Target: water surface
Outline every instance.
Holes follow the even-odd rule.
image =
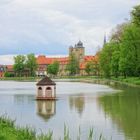
[[[16,124],[21,126],[25,126],[27,125],[36,129],[37,133],[41,133],[42,132],[46,133],[50,130],[53,130],[56,140],[61,136],[63,136],[64,124],[66,124],[69,128],[70,134],[73,140],[77,139],[77,135],[80,125],[82,140],[86,140],[90,128],[93,127],[96,134],[96,138],[101,134],[107,139],[120,140],[139,140],[140,136],[139,132],[140,128],[140,90],[135,88],[134,89],[126,87],[117,87],[118,91],[108,86],[96,84],[83,83],[75,82],[57,82],[57,97],[60,99],[56,101],[43,101],[45,102],[35,100],[36,89],[35,82],[24,82],[4,81],[0,81],[0,115],[6,114],[12,118],[12,119],[16,119]]]

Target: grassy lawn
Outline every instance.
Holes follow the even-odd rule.
[[[21,81],[35,81],[39,79],[38,77],[2,77],[4,78],[0,78],[0,80],[6,80],[4,81],[8,80]]]
[[[137,85],[140,85],[140,77],[128,77],[126,78],[122,77],[116,78],[112,77],[111,79],[116,81],[120,81],[126,83]]]

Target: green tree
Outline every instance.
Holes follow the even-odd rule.
[[[5,72],[4,77],[14,77],[14,74],[13,73]]]
[[[124,30],[124,29],[127,25],[129,23],[125,23],[121,24],[117,25],[118,26],[114,29],[112,31],[110,39],[110,42],[117,43],[119,43],[117,44],[121,43],[122,37]]]
[[[52,64],[50,64],[47,68],[47,73],[52,75],[55,76],[58,74],[59,70],[59,63],[60,62],[56,61]]]
[[[119,68],[120,54],[120,43],[116,42],[114,42],[113,39],[110,43],[110,45],[112,50],[111,63],[110,61],[111,67],[111,71],[112,75],[113,75],[117,78],[120,74]]]
[[[125,74],[125,76],[140,76],[140,46],[139,48],[140,44],[140,28],[135,25],[131,23],[131,24],[128,25],[125,29],[122,39],[121,47],[120,52],[120,70],[124,72]]]
[[[135,7],[131,13],[131,19],[129,22],[118,25],[112,33],[110,40],[103,48],[100,54],[100,61],[99,59],[100,64],[100,68],[105,76],[108,77],[113,74],[116,78],[117,77],[121,74],[122,74],[126,77],[127,76],[139,76],[140,78],[140,5],[139,5]]]
[[[89,62],[88,61],[85,67],[85,70],[88,75],[90,75],[91,71],[91,63]]]
[[[37,68],[37,64],[35,55],[33,54],[28,54],[27,56],[26,65],[29,70],[30,76],[35,76],[35,72]]]
[[[100,68],[104,76],[108,78],[111,76],[111,62],[112,52],[112,48],[110,44],[108,42],[103,48],[100,54],[100,56],[99,60]]]
[[[132,21],[133,23],[139,26],[140,26],[140,5],[136,5],[138,6],[135,6],[131,13]]]
[[[132,23],[136,26],[134,27],[135,31],[134,30],[135,34],[136,38],[135,36],[135,43],[137,43],[133,46],[136,48],[134,48],[136,52],[135,54],[136,56],[136,63],[137,61],[136,70],[136,75],[140,77],[140,5],[136,5],[138,6],[135,6],[131,13],[132,17]]]
[[[67,70],[68,70],[70,75],[80,74],[79,73],[79,62],[76,58],[74,54],[71,54],[68,65],[67,66]]]
[[[16,76],[20,76],[20,78],[23,74],[23,72],[25,68],[25,63],[26,57],[23,55],[16,55],[18,56],[14,57],[14,70],[16,74]]]
[[[99,71],[98,64],[97,63],[93,61],[89,61],[89,63],[88,61],[85,67],[85,70],[88,75],[95,75],[100,72]]]
[[[120,74],[119,70],[119,66],[120,52],[119,51],[115,51],[112,53],[111,66],[111,70],[113,75],[117,78]]]

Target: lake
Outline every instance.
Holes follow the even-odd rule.
[[[111,140],[129,140],[140,140],[140,88],[132,88],[125,86],[118,86],[117,84],[112,87],[105,85],[75,82],[56,82],[57,86],[57,93],[58,101],[35,101],[36,89],[36,82],[26,82],[4,81],[0,81],[0,115],[6,115],[15,120],[18,126],[28,126],[32,128],[35,128],[38,134],[42,133],[47,133],[49,130],[53,132],[56,140],[63,136],[64,130],[64,125],[68,126],[72,140],[76,140],[77,136],[79,132],[79,126],[81,133],[81,139],[86,140],[89,132],[90,127],[94,129],[95,136],[95,140],[102,134],[106,139]]]

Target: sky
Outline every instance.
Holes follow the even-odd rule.
[[[108,39],[113,28],[117,25],[122,23],[126,21],[126,19],[130,19],[130,12],[134,6],[140,4],[140,0],[0,0],[0,64],[7,64],[12,63],[11,59],[13,55],[22,54],[26,54],[33,53],[37,55],[41,54],[48,55],[59,55],[63,56],[68,54],[68,49],[70,45],[74,45],[80,40],[83,42],[87,55],[94,55],[102,46],[105,33]]]

